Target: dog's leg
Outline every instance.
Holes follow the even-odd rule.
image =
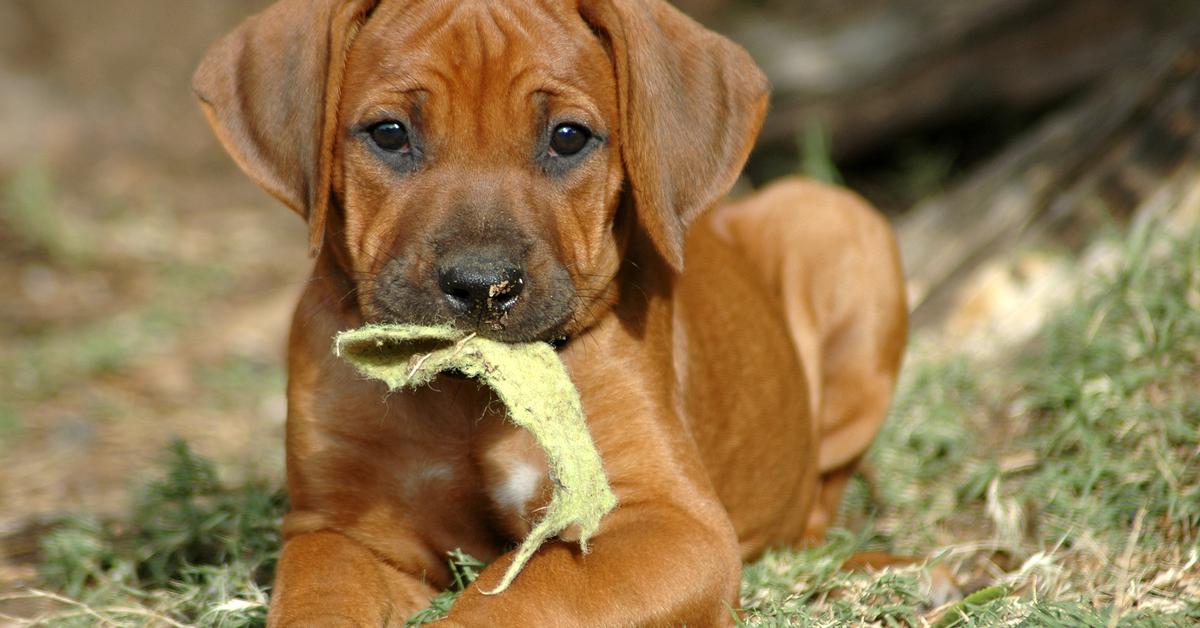
[[[741,564],[738,538],[728,515],[715,492],[694,443],[668,403],[660,360],[665,353],[645,349],[662,338],[660,330],[637,338],[613,316],[564,349],[564,358],[577,384],[593,437],[619,505],[603,519],[586,555],[576,543],[554,540],[543,545],[505,591],[487,596],[511,562],[511,553],[498,558],[457,601],[448,618],[447,625],[482,626],[722,626],[732,624],[731,608],[736,608]]]
[[[845,488],[857,470],[861,458],[857,458],[833,470],[822,472],[819,478],[819,486],[815,501],[802,537],[805,543],[818,543],[823,539],[826,531],[833,521],[837,514]]]
[[[886,221],[860,198],[840,189],[807,180],[793,179],[778,182],[752,198],[718,211],[714,216],[714,228],[725,235],[759,271],[769,290],[779,294],[795,345],[809,378],[813,414],[818,420],[820,489],[803,540],[818,541],[836,513],[844,488],[886,416],[907,334],[907,311],[897,246]]]
[[[476,585],[468,588],[457,601],[444,625],[513,627],[542,626],[607,626],[630,625],[661,626],[724,626],[732,623],[731,608],[736,608],[740,565],[739,549],[733,531],[715,498],[699,503],[667,503],[661,497],[651,501],[627,501],[609,515],[585,556],[575,544],[555,540],[543,546],[506,591],[492,596],[481,592],[493,588],[509,562],[508,554],[484,571]]]
[[[398,520],[394,514],[405,506],[405,481],[414,478],[412,499],[424,505],[423,513],[460,512],[450,501],[436,499],[442,490],[453,493],[456,485],[420,471],[425,464],[449,473],[455,471],[444,458],[433,456],[430,444],[456,438],[453,426],[465,423],[448,419],[449,427],[436,418],[425,430],[402,418],[408,406],[397,399],[381,404],[384,389],[359,377],[350,366],[331,355],[329,343],[338,330],[353,327],[360,323],[334,306],[341,303],[346,288],[330,279],[339,273],[325,253],[295,312],[289,349],[288,489],[292,509],[283,521],[284,544],[275,577],[268,620],[269,626],[401,626],[415,612],[424,608],[448,578],[443,555],[423,541],[410,519]],[[426,432],[427,439],[404,447],[406,436]]]
[[[323,531],[297,535],[286,542],[278,565],[268,625],[274,627],[348,626],[401,626],[416,611],[426,606],[435,592],[432,587],[384,562],[364,546],[336,532]]]

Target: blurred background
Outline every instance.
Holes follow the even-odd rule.
[[[284,412],[282,354],[288,317],[308,270],[303,223],[238,172],[207,130],[189,89],[190,75],[205,47],[266,2],[259,0],[0,0],[0,468],[0,592],[37,584],[37,539],[46,526],[68,512],[115,514],[128,506],[129,489],[155,464],[169,439],[180,436],[231,474],[281,479]],[[917,330],[956,350],[996,356],[1029,340],[1054,304],[1072,298],[1075,260],[1104,263],[1095,238],[1154,215],[1181,232],[1200,215],[1200,2],[1184,0],[679,0],[678,6],[747,47],[774,82],[773,108],[739,190],[794,172],[846,183],[888,213],[901,236]]]

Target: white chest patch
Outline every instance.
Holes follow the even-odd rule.
[[[518,463],[511,470],[505,478],[492,490],[492,497],[498,506],[516,511],[519,517],[525,515],[526,505],[535,495],[543,478],[543,473],[538,467],[525,463]]]
[[[447,463],[434,462],[424,465],[420,472],[420,476],[424,479],[430,481],[448,481],[454,479],[455,475],[455,470],[453,466]]]
[[[412,467],[405,468],[401,476],[401,482],[406,498],[415,500],[419,499],[428,492],[443,490],[443,485],[455,479],[456,473],[455,467],[448,463],[430,461],[423,463],[414,470]]]

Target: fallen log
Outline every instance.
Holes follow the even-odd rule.
[[[1164,37],[1157,47],[1114,70],[1108,79],[1025,134],[946,193],[926,201],[896,220],[910,282],[910,298],[917,326],[940,322],[952,309],[964,284],[982,263],[1026,243],[1079,250],[1101,226],[1127,224],[1136,210],[1158,195],[1179,196],[1200,185],[1200,29],[1184,28]]]
[[[772,109],[761,136],[762,145],[794,145],[797,134],[815,119],[830,129],[834,159],[854,158],[875,149],[903,131],[988,108],[1021,111],[1035,110],[1088,87],[1130,58],[1142,54],[1183,21],[1200,21],[1200,7],[1164,0],[1133,2],[1114,0],[868,0],[769,3],[752,11],[737,2],[714,0],[685,0],[679,4],[748,48],[770,77],[774,90]]]

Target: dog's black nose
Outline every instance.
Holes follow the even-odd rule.
[[[484,320],[499,318],[515,305],[524,287],[524,272],[520,265],[503,256],[489,255],[464,255],[451,260],[444,260],[439,269],[439,285],[452,311],[459,315],[465,315]]]

